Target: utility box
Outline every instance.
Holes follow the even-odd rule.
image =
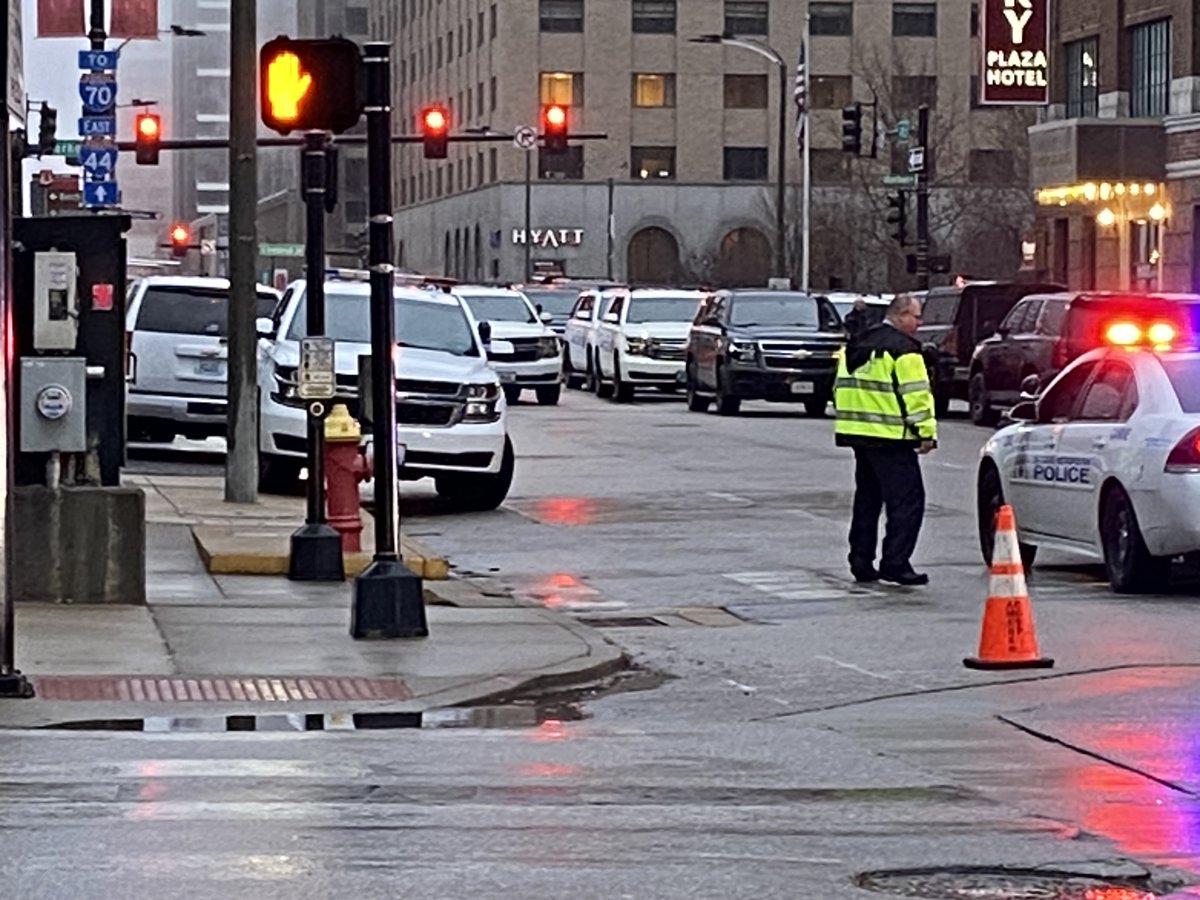
[[[83,357],[46,357],[21,359],[20,426],[20,448],[22,452],[47,452],[80,453],[87,451],[86,381],[88,365]]]

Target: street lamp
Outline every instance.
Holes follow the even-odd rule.
[[[752,39],[724,33],[702,35],[689,39],[690,43],[705,44],[718,44],[740,48],[754,53],[766,59],[779,69],[778,154],[777,169],[775,273],[777,277],[787,277],[785,244],[786,240],[785,208],[786,202],[786,168],[787,140],[788,66],[781,54],[768,44]]]

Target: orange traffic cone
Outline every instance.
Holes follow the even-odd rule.
[[[984,612],[978,657],[964,659],[964,665],[970,668],[987,670],[1053,667],[1053,659],[1042,657],[1039,652],[1023,565],[1021,559],[1013,509],[1008,505],[1002,505],[998,511],[989,590]]]

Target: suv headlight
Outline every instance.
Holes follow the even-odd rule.
[[[650,343],[648,339],[641,337],[630,337],[626,339],[627,350],[630,354],[637,355],[643,355],[647,353]]]
[[[293,406],[302,406],[303,402],[298,395],[298,376],[296,367],[283,366],[276,364],[273,370],[273,376],[276,386],[273,397],[276,401],[284,405]]]
[[[559,354],[561,346],[558,336],[544,336],[539,341],[539,358],[553,358]]]
[[[495,421],[500,417],[497,408],[501,388],[498,382],[483,384],[473,384],[467,385],[466,395],[467,401],[464,416],[464,421],[473,422],[490,422]]]
[[[755,358],[757,353],[757,344],[753,342],[730,340],[728,345],[729,349],[729,355],[734,359],[744,359],[751,360]]]

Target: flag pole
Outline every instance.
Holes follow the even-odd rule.
[[[802,290],[808,291],[811,287],[811,116],[806,114],[803,125],[803,173],[802,224]],[[803,74],[806,103],[811,96],[811,65],[809,61],[810,28],[811,16],[807,11],[804,18],[803,53],[806,63]]]

